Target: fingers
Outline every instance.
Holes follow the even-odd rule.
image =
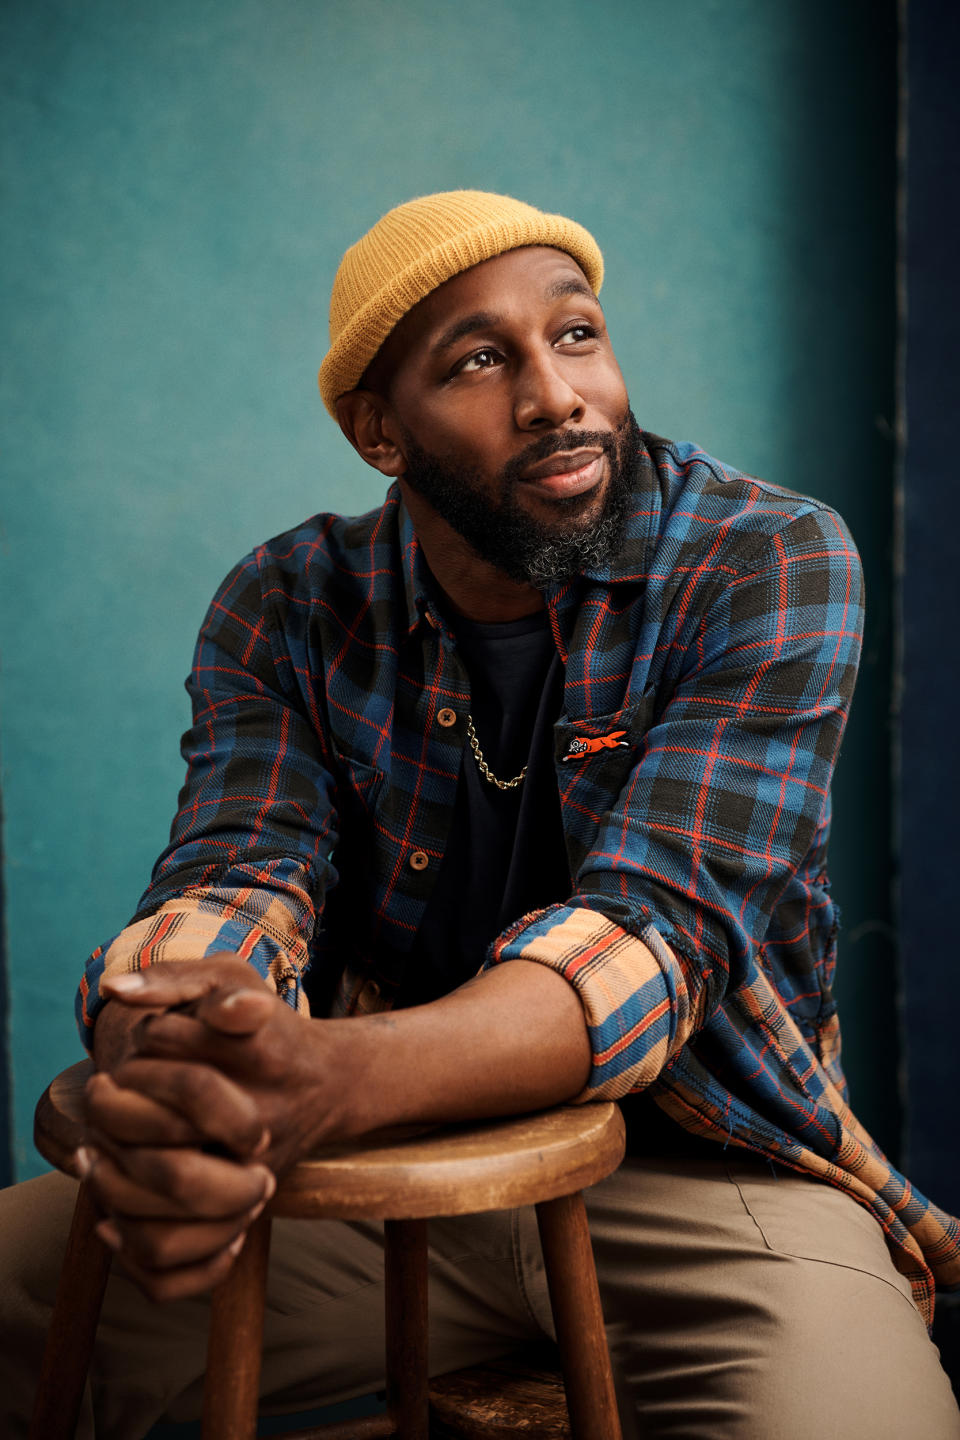
[[[114,1217],[100,1221],[96,1228],[98,1235],[113,1249],[142,1270],[166,1270],[206,1263],[234,1244],[238,1239],[242,1242],[250,1225],[262,1211],[265,1201],[240,1215],[219,1221],[178,1222],[154,1220],[135,1221],[126,1217]],[[237,1253],[242,1245],[237,1245],[232,1253]]]
[[[120,1065],[111,1077],[98,1073],[88,1081],[85,1098],[88,1121],[99,1132],[118,1142],[140,1146],[187,1145],[214,1141],[240,1157],[252,1156],[269,1143],[257,1105],[245,1091],[212,1066],[136,1056]],[[171,1017],[182,1024],[198,1024],[181,1017]]]
[[[259,1165],[241,1165],[190,1151],[120,1149],[115,1155],[87,1146],[77,1152],[77,1168],[89,1183],[99,1206],[109,1215],[96,1226],[99,1236],[116,1252],[120,1264],[150,1299],[160,1302],[202,1293],[222,1281],[243,1245],[247,1231],[274,1192],[276,1183],[272,1172]]]
[[[195,1011],[196,1017],[214,1029],[228,1035],[243,1036],[253,1034],[269,1021],[277,1006],[284,1003],[266,989],[242,988],[225,993],[222,989],[205,997],[198,1004]]]
[[[157,1303],[171,1302],[207,1293],[225,1279],[247,1237],[244,1231],[226,1247],[213,1256],[193,1264],[170,1269],[152,1269],[135,1260],[124,1248],[117,1253],[117,1260],[123,1269],[149,1299]]]
[[[167,1007],[192,1003],[217,988],[249,988],[257,975],[246,962],[226,952],[199,960],[159,963],[144,970],[104,976],[100,983],[100,993],[106,998],[120,999],[125,1005]]]
[[[84,1107],[88,1125],[120,1143],[154,1146],[171,1146],[201,1145],[205,1138],[185,1117],[146,1095],[118,1086],[106,1072],[97,1072],[87,1083]]]
[[[241,1164],[192,1149],[128,1147],[113,1150],[85,1145],[76,1154],[77,1171],[88,1181],[98,1206],[113,1219],[122,1216],[139,1219],[224,1220],[245,1213],[271,1197],[276,1184],[273,1172],[261,1164]]]
[[[230,992],[218,991],[191,1006],[189,1013],[178,1010],[147,1016],[135,1030],[138,1053],[159,1056],[204,1059],[219,1065],[227,1065],[237,1054],[236,1040],[250,1040],[268,1027],[271,1020],[276,1020],[278,1010],[282,1010],[284,1019],[294,1014],[269,992],[242,989]]]

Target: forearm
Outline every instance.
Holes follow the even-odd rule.
[[[518,960],[486,972],[439,1000],[413,1009],[341,1022],[318,1022],[341,1053],[351,1084],[345,1095],[345,1128],[356,1134],[385,1125],[418,1121],[451,1121],[537,1109],[571,1099],[583,1089],[590,1073],[591,1051],[583,1009],[575,991],[563,977],[539,963]]]
[[[577,994],[563,977],[539,963],[521,960],[501,965],[432,1004],[387,1014],[332,1020],[306,1020],[258,987],[251,989],[228,958],[212,957],[202,964],[161,966],[110,981],[112,989],[133,1012],[160,1005],[171,1007],[139,1033],[139,1054],[156,1061],[197,1063],[230,1079],[249,1096],[272,1140],[265,1159],[280,1173],[318,1144],[348,1138],[392,1124],[447,1121],[531,1110],[570,1099],[585,1087],[592,1057],[584,1013]],[[141,1084],[126,1066],[123,1084]]]

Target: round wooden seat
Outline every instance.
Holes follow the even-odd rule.
[[[203,1435],[233,1440],[255,1434],[267,1260],[272,1216],[384,1220],[388,1416],[358,1423],[357,1435],[396,1435],[404,1440],[428,1440],[427,1323],[427,1219],[535,1204],[561,1358],[573,1440],[619,1440],[620,1431],[581,1189],[603,1178],[619,1165],[624,1149],[623,1121],[617,1106],[606,1103],[444,1128],[386,1132],[327,1147],[297,1164],[279,1183],[275,1197],[252,1228],[232,1270],[213,1295],[203,1415]],[[111,1256],[92,1232],[97,1216],[81,1185],[41,1378],[32,1435],[43,1440],[72,1434]],[[35,1141],[39,1152],[59,1169],[75,1174],[73,1155],[83,1136],[82,1096],[92,1065],[84,1061],[59,1074],[36,1106]],[[440,1385],[436,1434],[480,1435],[479,1428],[456,1430],[456,1406]],[[88,1336],[78,1341],[77,1314],[88,1316]],[[341,1424],[329,1434],[350,1434]],[[502,1418],[507,1402],[492,1409]],[[67,1380],[64,1366],[78,1372]]]
[[[568,1107],[531,1116],[513,1117],[399,1137],[389,1133],[331,1146],[300,1162],[281,1182],[271,1207],[274,1215],[319,1218],[409,1219],[468,1214],[548,1200],[590,1186],[615,1168],[623,1154],[622,1123],[616,1106],[603,1104],[586,1107]]]
[[[274,1215],[302,1218],[408,1219],[476,1213],[533,1203],[568,1194],[591,1185],[614,1170],[623,1156],[623,1125],[617,1106],[605,1103],[435,1129],[403,1127],[328,1146],[300,1163],[282,1179],[270,1207]],[[61,1072],[42,1095],[35,1114],[35,1145],[47,1161],[66,1173],[75,1174],[74,1154],[83,1134],[82,1100],[87,1080],[93,1072],[91,1061],[82,1061]]]

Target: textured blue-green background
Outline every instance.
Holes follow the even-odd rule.
[[[325,416],[315,388],[330,280],[342,250],[389,206],[415,194],[458,185],[503,190],[579,219],[595,232],[608,260],[604,302],[640,423],[840,506],[864,551],[871,604],[867,667],[839,774],[834,887],[845,908],[840,987],[855,1099],[868,1124],[897,1148],[888,843],[889,556],[893,347],[894,39],[891,5],[810,0],[486,0],[482,6],[379,0],[7,0],[0,11],[5,229],[3,276],[3,782],[10,1067],[18,1176],[40,1167],[29,1140],[33,1101],[53,1072],[79,1055],[72,1014],[74,984],[87,949],[125,922],[164,840],[181,769],[176,741],[187,717],[181,682],[211,588],[250,545],[321,508],[365,510],[383,493]]]

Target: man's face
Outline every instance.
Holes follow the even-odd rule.
[[[443,285],[416,307],[395,330],[372,372],[371,383],[383,376],[405,466],[401,479],[485,559],[515,579],[538,585],[604,561],[616,546],[635,469],[639,438],[599,304],[577,264],[562,251],[533,246],[486,261]]]

